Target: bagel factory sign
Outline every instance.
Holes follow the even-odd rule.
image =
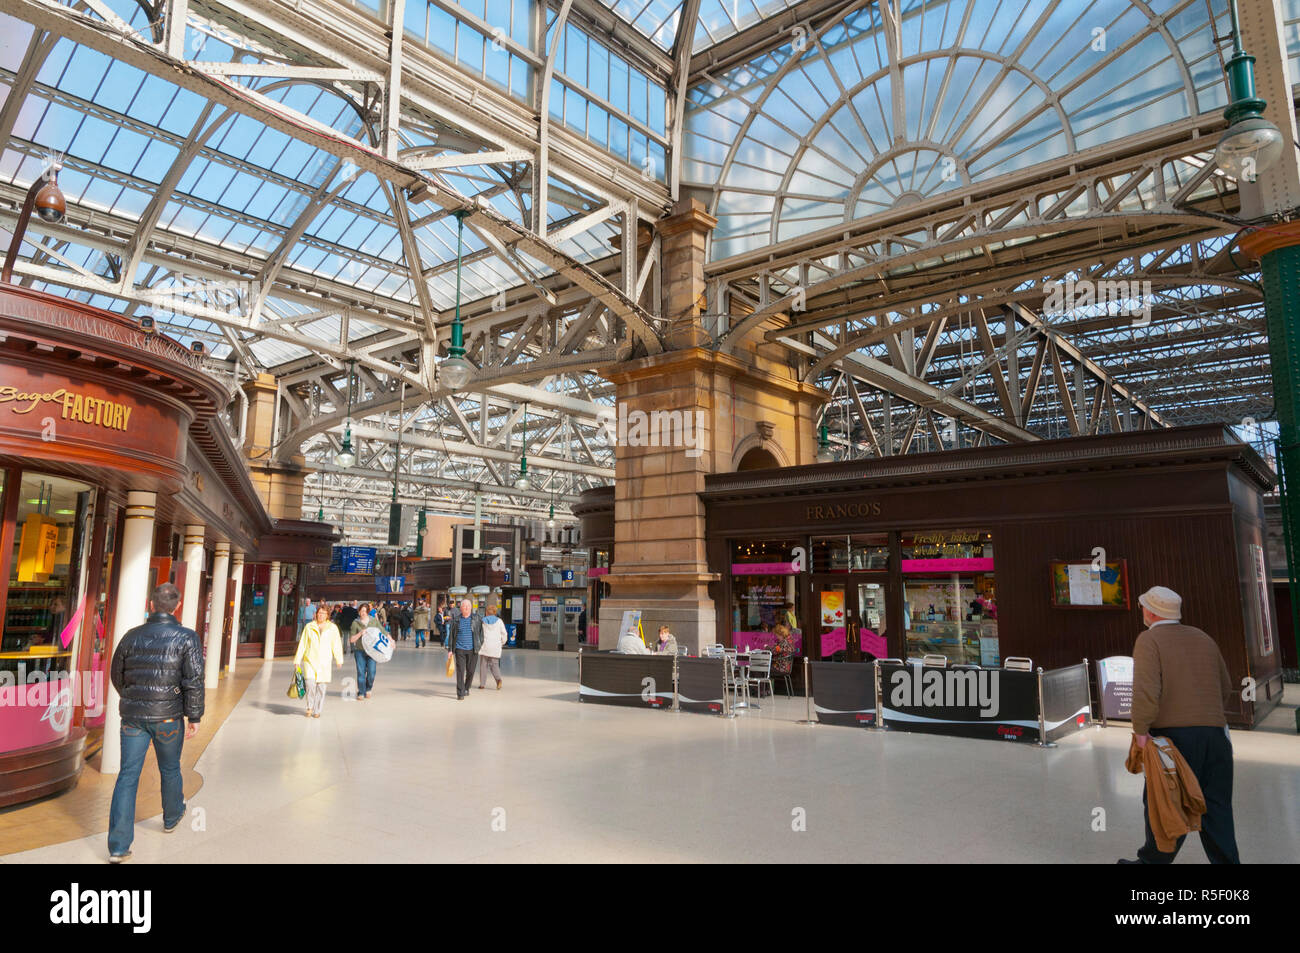
[[[0,385],[0,408],[8,404],[14,413],[27,414],[38,410],[38,416],[44,417],[51,412],[58,412],[61,420],[71,420],[119,431],[127,431],[134,408],[131,405],[97,397],[64,388],[43,392],[22,390],[11,384]],[[45,405],[54,404],[52,408]]]
[[[127,375],[66,374],[58,362],[24,354],[24,363],[16,363],[12,355],[0,356],[0,442],[8,452],[25,457],[61,458],[71,451],[83,462],[85,449],[104,455],[94,461],[112,465],[111,458],[127,454],[149,464],[185,461],[184,437],[189,425],[189,413],[176,401],[149,391],[146,382]]]

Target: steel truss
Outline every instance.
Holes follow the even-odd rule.
[[[0,112],[5,148],[32,162],[59,145],[14,135],[28,102],[70,109],[176,150],[161,181],[99,161],[64,157],[69,170],[153,197],[139,214],[72,202],[62,225],[34,224],[15,272],[22,278],[136,315],[152,313],[175,335],[207,344],[209,369],[230,385],[229,426],[242,427],[242,382],[268,372],[279,384],[272,460],[309,471],[302,510],[344,524],[350,541],[381,541],[396,480],[397,500],[466,514],[481,506],[498,518],[536,518],[554,505],[562,519],[583,488],[613,481],[614,449],[600,419],[615,399],[599,372],[631,356],[662,351],[662,248],[653,228],[683,191],[681,158],[686,100],[692,86],[757,59],[798,27],[814,38],[864,5],[862,0],[806,0],[704,51],[691,51],[700,0],[682,3],[674,42],[666,50],[597,0],[541,2],[529,41],[501,40],[533,73],[529,94],[521,100],[403,33],[405,0],[384,1],[381,16],[342,0],[161,0],[135,8],[115,0],[1,0],[0,9],[36,27],[20,66],[0,76],[10,90]],[[885,455],[1215,420],[1267,419],[1272,405],[1258,276],[1232,249],[1247,189],[1216,172],[1210,156],[1223,119],[1211,112],[836,226],[709,263],[706,323],[718,350],[740,350],[755,336],[786,351],[800,376],[827,389],[830,437],[843,456]],[[667,92],[667,135],[641,128],[671,156],[662,182],[552,119],[550,95],[558,71],[555,41],[569,23],[605,40]],[[203,113],[187,132],[148,124],[117,104],[75,95],[41,73],[60,36],[204,98]],[[183,184],[198,163],[249,173],[294,195],[297,213],[285,220],[257,207],[238,210]],[[243,116],[319,152],[320,162],[300,174],[230,156],[219,140]],[[447,230],[454,212],[467,212],[461,312],[468,356],[481,371],[463,394],[442,387],[434,367],[449,344],[457,260]],[[1134,297],[1054,311],[1046,306],[1052,281],[1143,289],[1140,313],[1126,313]],[[242,247],[175,225],[174,207],[272,237],[266,245]],[[394,231],[387,245],[322,237],[311,225],[329,209],[345,210],[374,235]],[[289,91],[310,88],[341,108],[329,123],[287,104]],[[332,464],[347,419],[350,378],[356,466],[345,471]],[[11,226],[28,182],[0,181],[0,223]],[[1287,50],[1251,39],[1258,71],[1286,70]],[[488,37],[491,26],[452,0],[434,0],[439,9]],[[228,44],[228,60],[203,58],[194,38]],[[512,483],[525,454],[534,485],[521,492]],[[307,252],[341,263],[333,276],[309,264]],[[377,189],[369,202],[354,187],[368,175]]]

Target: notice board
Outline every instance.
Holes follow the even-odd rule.
[[[1060,608],[1129,608],[1129,585],[1126,559],[1108,560],[1100,570],[1092,560],[1058,560],[1050,562],[1050,580],[1053,606]]]

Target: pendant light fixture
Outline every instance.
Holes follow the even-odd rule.
[[[1237,0],[1230,0],[1229,7],[1233,46],[1233,55],[1226,65],[1230,102],[1223,114],[1230,124],[1219,140],[1215,153],[1216,166],[1240,181],[1254,182],[1259,173],[1276,164],[1283,152],[1284,140],[1278,126],[1262,116],[1267,103],[1256,95],[1253,65],[1256,59],[1244,51],[1239,24]]]
[[[356,455],[352,446],[352,420],[351,415],[353,395],[353,379],[354,361],[349,361],[348,390],[348,409],[345,421],[345,432],[342,447],[339,452],[335,454],[334,461],[337,466],[348,469],[356,463]]]
[[[470,214],[469,210],[461,209],[452,213],[457,218],[457,257],[455,311],[451,331],[451,339],[447,358],[440,364],[440,376],[443,383],[454,391],[458,391],[465,387],[473,376],[476,368],[464,357],[465,351],[463,344],[463,327],[460,314],[461,300],[461,279],[464,219]]]
[[[829,463],[835,461],[835,453],[830,443],[828,433],[828,429],[823,415],[823,421],[819,428],[818,445],[816,459],[818,463]]]
[[[521,453],[519,474],[514,483],[515,488],[522,490],[526,490],[530,488],[530,481],[527,474],[526,445],[527,441],[527,401],[524,405],[523,430],[523,438],[521,444]]]

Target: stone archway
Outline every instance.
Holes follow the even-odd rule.
[[[775,468],[780,466],[778,460],[771,451],[763,447],[753,447],[744,454],[736,466],[737,472]]]
[[[732,455],[732,470],[738,472],[752,470],[790,466],[789,460],[785,452],[778,442],[773,439],[771,425],[764,426],[760,424],[754,433],[750,434],[739,442]]]

